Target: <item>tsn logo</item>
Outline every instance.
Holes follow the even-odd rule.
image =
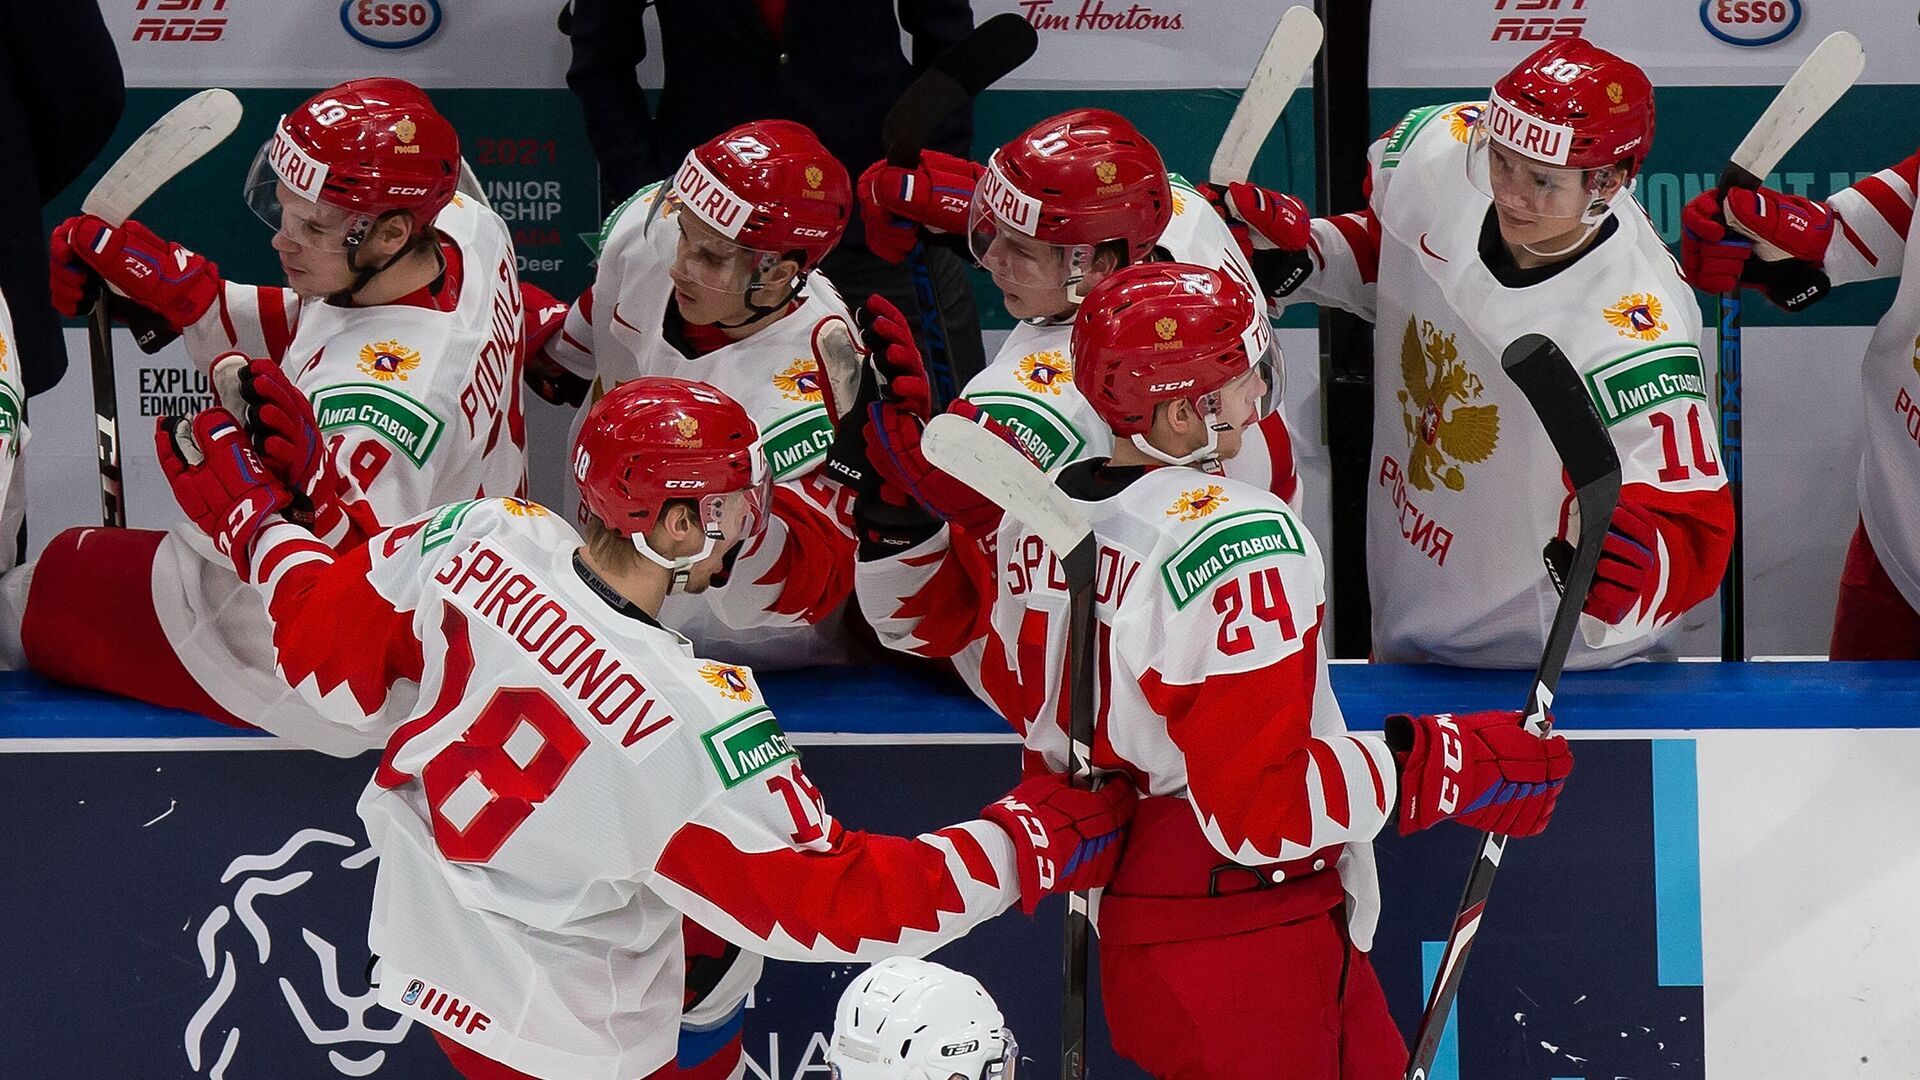
[[[173,16],[161,18],[158,14],[141,18],[136,23],[130,39],[134,42],[209,42],[222,40],[228,21],[225,16],[207,17],[192,13],[225,11],[227,0],[137,0],[134,10],[139,13],[149,11]]]
[[[1517,13],[1497,18],[1488,40],[1538,43],[1553,39],[1582,37],[1586,20],[1584,16],[1569,16],[1558,13],[1583,10],[1586,0],[1494,0],[1494,11]]]

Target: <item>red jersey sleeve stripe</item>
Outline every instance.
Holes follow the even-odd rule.
[[[1370,215],[1344,214],[1328,219],[1340,233],[1351,251],[1359,274],[1364,283],[1371,284],[1376,281],[1378,270],[1378,230]]]
[[[441,686],[432,708],[398,728],[390,738],[376,771],[375,782],[385,789],[399,788],[413,776],[398,770],[394,765],[395,759],[408,742],[443,719],[464,700],[475,663],[465,617],[451,604],[443,601],[442,633],[446,644],[446,658]]]
[[[1908,233],[1913,211],[1911,203],[1898,192],[1885,180],[1877,174],[1860,181],[1854,187],[1874,208],[1895,232],[1904,238]]]

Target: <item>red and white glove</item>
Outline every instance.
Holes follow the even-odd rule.
[[[883,260],[894,263],[902,262],[919,239],[918,230],[923,226],[934,231],[963,235],[967,230],[968,210],[975,186],[984,169],[969,160],[930,150],[922,152],[917,166],[909,168],[890,165],[884,160],[871,165],[860,175],[856,189],[868,249]]]
[[[1689,283],[1702,290],[1715,293],[1734,291],[1743,281],[1753,283],[1755,275],[1747,260],[1756,253],[1764,263],[1793,260],[1820,267],[1833,232],[1833,214],[1824,204],[1762,187],[1755,190],[1729,188],[1723,200],[1717,191],[1704,191],[1684,207],[1681,268]]]
[[[1511,836],[1532,836],[1545,828],[1573,762],[1566,740],[1557,734],[1539,738],[1522,727],[1518,711],[1491,711],[1474,713],[1412,716],[1403,714],[1386,717],[1384,734],[1400,771],[1399,831],[1403,836],[1451,818],[1468,827]]]
[[[889,302],[877,294],[870,297],[859,317],[872,362],[884,387],[879,400],[870,405],[864,435],[869,462],[881,480],[880,497],[899,506],[910,498],[929,512],[963,530],[977,533],[997,526],[1002,509],[927,460],[921,447],[921,433],[933,414],[927,373],[904,316]],[[963,399],[955,401],[947,411],[989,428],[1016,448],[1020,445],[1009,430]]]
[[[157,421],[155,441],[160,464],[180,506],[202,531],[213,538],[217,550],[229,557],[243,580],[249,580],[253,540],[290,505],[292,496],[283,482],[263,465],[237,420],[223,408],[207,408],[191,420],[163,416]]]
[[[1073,787],[1065,775],[1049,773],[1022,782],[1005,797],[984,809],[981,816],[1005,830],[1014,842],[1021,895],[1020,908],[1030,914],[1046,895],[1104,887],[1111,881],[1122,850],[1123,832],[1136,807],[1136,791],[1124,777],[1112,777],[1096,792]]]
[[[1659,570],[1659,534],[1654,522],[1644,514],[1623,503],[1617,506],[1604,539],[1596,576],[1581,610],[1609,625],[1617,625],[1626,619],[1657,582]]]
[[[1198,185],[1198,189],[1227,224],[1240,243],[1243,253],[1251,257],[1255,250],[1303,251],[1309,247],[1311,212],[1298,198],[1243,182],[1232,182],[1224,189],[1211,184]]]
[[[330,520],[346,487],[334,466],[310,402],[281,365],[268,358],[245,359],[242,354],[232,353],[215,360],[216,373],[235,356],[246,361],[238,372],[238,393],[244,408],[245,424],[262,463],[297,496],[288,516],[297,523],[312,528],[317,518]],[[216,374],[216,384],[226,381]]]
[[[177,331],[195,323],[217,299],[222,284],[215,263],[179,245],[164,240],[133,219],[117,227],[95,216],[84,214],[66,219],[53,231],[50,243],[50,286],[55,307],[67,316],[78,316],[91,306],[100,279],[141,307],[156,313]]]

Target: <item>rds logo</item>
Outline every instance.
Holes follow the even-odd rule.
[[[1700,17],[1707,30],[1717,38],[1732,45],[1747,47],[1764,46],[1783,40],[1796,30],[1802,18],[1801,0],[1701,0]]]
[[[365,45],[385,49],[407,49],[424,43],[438,31],[443,20],[439,0],[405,0],[401,2],[384,2],[380,0],[342,0],[340,16],[343,27],[350,36]]]

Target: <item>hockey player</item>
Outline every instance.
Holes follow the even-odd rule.
[[[1142,795],[1116,877],[1097,905],[1102,995],[1116,1049],[1158,1077],[1377,1080],[1400,1076],[1408,1057],[1367,957],[1379,905],[1369,840],[1395,817],[1403,834],[1452,817],[1471,827],[1527,836],[1544,828],[1572,761],[1563,738],[1530,735],[1513,712],[1387,717],[1385,738],[1349,734],[1328,682],[1321,628],[1326,593],[1318,548],[1297,515],[1273,493],[1203,470],[1203,462],[1244,452],[1244,434],[1261,416],[1268,327],[1255,295],[1220,270],[1158,262],[1116,271],[1084,301],[1072,335],[1078,385],[1112,433],[1112,455],[1068,465],[1055,481],[1089,516],[1098,548],[1094,601],[1094,687],[1096,724],[1090,764],[1100,774],[1129,777]],[[1071,612],[1058,564],[1039,537],[1006,520],[996,535],[997,564],[982,574],[944,526],[899,551],[861,562],[858,595],[885,640],[924,655],[946,656],[1023,736],[1031,770],[1060,773],[1068,764],[1065,633]],[[910,363],[894,381],[919,378]]]
[[[1826,204],[1765,188],[1702,193],[1683,212],[1682,268],[1695,287],[1717,294],[1743,286],[1760,289],[1776,304],[1794,312],[1822,297],[1830,285],[1901,275],[1918,232],[1912,226],[1916,187],[1920,189],[1920,153],[1838,192]],[[1842,572],[1830,646],[1833,660],[1920,659],[1920,488],[1920,282],[1903,276],[1895,300],[1871,337],[1862,372],[1866,403],[1865,444],[1858,485],[1860,516]]]
[[[25,504],[25,481],[22,451],[28,436],[25,420],[25,394],[22,375],[23,362],[19,354],[9,309],[4,296],[0,296],[0,574],[11,568],[19,557],[19,540],[22,534]],[[6,665],[8,658],[4,645],[0,645],[0,666]],[[0,576],[0,588],[5,588],[5,578]]]
[[[819,469],[833,437],[834,418],[850,401],[858,364],[847,307],[816,265],[837,243],[853,211],[846,170],[803,124],[774,119],[741,125],[693,149],[671,180],[644,188],[615,211],[605,226],[595,282],[578,300],[541,362],[576,379],[583,397],[590,379],[593,396],[641,376],[675,376],[708,382],[741,402],[763,432],[776,483],[770,528],[729,569],[721,584],[701,594],[669,596],[663,616],[707,652],[764,667],[787,667],[849,659],[842,609],[852,587],[851,498]]]
[[[777,958],[855,962],[928,951],[1018,901],[1028,910],[1049,892],[1100,886],[1111,872],[1134,797],[1125,783],[1085,793],[1050,775],[1027,781],[975,819],[912,840],[847,831],[829,814],[746,667],[697,658],[684,638],[656,620],[669,589],[708,589],[731,550],[765,527],[771,475],[754,424],[740,405],[701,383],[648,377],[616,387],[590,410],[572,459],[587,511],[585,540],[541,506],[509,498],[450,504],[339,554],[278,515],[291,496],[222,409],[160,428],[157,448],[179,501],[265,602],[280,670],[317,709],[387,745],[359,809],[380,859],[369,944],[383,959],[380,1003],[431,1028],[466,1076],[616,1079],[671,1075],[682,999],[680,923],[689,916],[735,943]]]
[[[867,235],[876,252],[905,254],[918,230],[965,237],[971,254],[1001,290],[1008,313],[1021,320],[986,369],[968,383],[963,398],[1010,428],[1035,460],[1048,470],[1109,452],[1109,434],[1087,403],[1075,378],[1070,336],[1081,301],[1104,277],[1123,267],[1154,258],[1231,269],[1251,282],[1252,272],[1228,229],[1208,207],[1204,193],[1167,172],[1155,147],[1125,118],[1104,109],[1076,109],[1042,121],[996,150],[985,167],[929,150],[912,169],[876,162],[859,179],[858,192]],[[1297,503],[1298,477],[1284,412],[1278,407],[1247,434],[1247,452],[1227,463],[1228,474]]]
[[[1370,149],[1370,206],[1358,213],[1310,221],[1297,199],[1242,184],[1231,185],[1225,202],[1266,250],[1256,266],[1272,296],[1342,307],[1375,322],[1377,372],[1367,546],[1375,660],[1527,668],[1538,660],[1558,599],[1551,583],[1538,573],[1541,545],[1573,534],[1573,501],[1543,429],[1499,365],[1503,348],[1527,332],[1550,336],[1584,376],[1623,462],[1623,492],[1567,666],[1578,669],[1672,655],[1668,640],[1680,615],[1715,592],[1730,553],[1733,522],[1699,355],[1699,310],[1629,188],[1654,136],[1653,90],[1640,68],[1579,38],[1542,47],[1497,83],[1487,101],[1416,108]]]
[[[342,547],[449,500],[523,490],[524,458],[519,374],[525,313],[508,229],[497,214],[455,193],[460,157],[455,132],[420,89],[396,78],[354,80],[318,94],[281,119],[256,157],[246,188],[247,203],[268,225],[288,283],[283,288],[222,281],[213,262],[130,221],[118,227],[86,214],[66,220],[52,234],[52,291],[64,314],[79,314],[101,280],[182,330],[189,354],[205,369],[235,346],[281,363],[266,392],[308,397],[319,416],[325,445],[274,443],[304,475],[317,530]],[[259,605],[195,529],[172,532],[82,528],[61,533],[0,595],[25,596],[25,611],[0,612],[0,638],[19,634],[28,663],[47,676],[233,722],[249,722],[326,751],[350,755],[371,746],[318,719],[276,676]],[[235,367],[211,372],[224,400],[233,400]]]
[[[974,977],[927,960],[895,956],[881,961],[855,977],[840,997],[827,1059],[832,1080],[1015,1080],[1020,1048],[992,998]]]

